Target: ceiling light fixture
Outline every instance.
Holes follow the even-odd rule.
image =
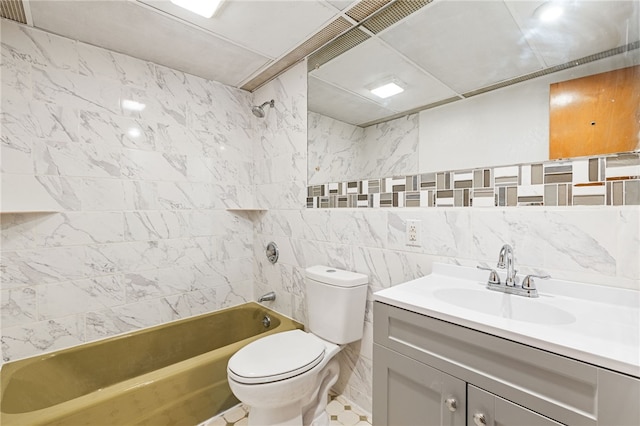
[[[206,18],[211,18],[222,3],[222,0],[171,0],[171,3],[197,14]]]
[[[404,89],[396,80],[392,79],[391,81],[388,80],[382,83],[378,84],[370,90],[373,94],[383,99],[393,96],[400,93],[404,91]]]
[[[562,5],[558,2],[551,1],[553,2],[544,2],[541,6],[537,8],[534,14],[543,22],[549,23],[557,20],[564,13],[564,9]]]

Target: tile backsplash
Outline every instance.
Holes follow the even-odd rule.
[[[330,183],[308,186],[307,197],[307,208],[369,208],[392,207],[462,207],[549,206],[601,206],[640,205],[640,153],[633,152],[612,155],[507,166],[481,168],[465,170],[447,171]]]

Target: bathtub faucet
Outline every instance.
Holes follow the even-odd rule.
[[[275,292],[272,291],[261,296],[258,300],[258,302],[273,301],[276,299],[276,295]]]

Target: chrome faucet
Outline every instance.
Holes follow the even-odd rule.
[[[273,292],[269,292],[261,296],[258,300],[258,302],[273,301],[276,299],[276,295],[275,292],[271,291]]]
[[[504,244],[500,251],[498,260],[497,264],[497,268],[506,269],[506,278],[505,285],[510,287],[514,287],[518,283],[518,279],[516,275],[517,271],[516,269],[515,271],[513,250],[512,246],[508,244]]]
[[[549,279],[550,275],[539,275],[531,274],[526,276],[523,281],[522,285],[518,285],[517,271],[515,268],[514,255],[512,246],[508,244],[504,244],[500,250],[499,257],[497,264],[497,268],[502,269],[506,269],[506,277],[504,285],[501,282],[500,277],[496,271],[492,268],[481,266],[477,266],[478,269],[486,270],[490,272],[486,287],[491,290],[533,298],[538,297],[538,293],[534,282],[534,278]]]

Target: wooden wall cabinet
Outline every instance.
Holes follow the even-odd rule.
[[[634,151],[640,149],[640,65],[557,83],[550,85],[549,158],[555,159]]]

